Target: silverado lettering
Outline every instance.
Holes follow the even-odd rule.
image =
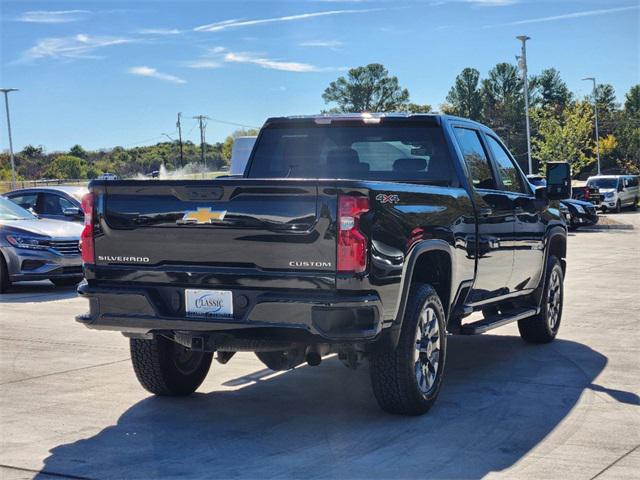
[[[334,354],[350,368],[368,360],[374,395],[384,411],[409,415],[424,414],[438,397],[446,364],[448,334],[478,334],[514,321],[526,342],[543,343],[553,341],[561,324],[567,236],[566,223],[553,202],[571,196],[567,163],[547,163],[547,186],[533,186],[494,131],[476,122],[446,115],[408,114],[352,114],[268,119],[260,132],[243,174],[207,180],[125,181],[93,181],[83,204],[86,216],[81,246],[86,280],[78,292],[89,300],[89,312],[76,318],[90,328],[122,331],[130,340],[133,366],[142,387],[158,395],[186,395],[195,391],[204,379],[214,354],[226,364],[237,351],[253,351],[269,369],[288,370],[304,362],[317,366],[325,355]],[[471,321],[465,317],[482,311],[483,320]],[[152,257],[155,268],[139,268]],[[198,223],[187,228],[180,222]],[[115,254],[125,248],[128,256]]]

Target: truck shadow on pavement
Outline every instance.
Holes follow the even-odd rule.
[[[343,367],[336,358],[327,359],[319,368],[301,367],[287,373],[270,375],[262,370],[224,383],[238,389],[195,394],[185,399],[147,397],[124,412],[116,423],[92,437],[52,448],[41,472],[89,478],[166,478],[184,476],[191,478],[269,478],[273,477],[316,478],[476,478],[511,467],[535,447],[562,422],[586,390],[595,390],[597,395],[636,405],[640,402],[635,394],[608,389],[592,383],[608,363],[606,357],[582,344],[564,340],[541,346],[524,345],[518,337],[486,335],[477,337],[450,337],[445,381],[438,402],[426,416],[409,418],[389,415],[379,410],[371,390],[366,366],[356,372]],[[582,411],[599,408],[588,395],[581,407]],[[540,445],[538,455],[551,454],[550,447]],[[210,376],[223,367],[214,362]]]

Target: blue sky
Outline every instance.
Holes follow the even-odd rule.
[[[613,84],[620,102],[632,84],[640,83],[640,3],[636,0],[501,0],[353,1],[321,0],[229,2],[215,1],[14,1],[0,0],[0,86],[21,89],[10,96],[15,149],[27,144],[42,145],[49,151],[67,149],[77,143],[91,149],[152,144],[163,139],[162,132],[174,136],[177,111],[183,112],[185,139],[199,141],[194,115],[203,114],[217,120],[260,126],[268,116],[316,113],[326,107],[320,95],[326,86],[347,68],[374,62],[383,63],[411,93],[412,101],[439,107],[458,73],[468,65],[485,73],[499,61],[515,62],[520,46],[514,36],[527,33],[530,74],[551,66],[558,68],[571,89],[581,96],[589,92],[589,84],[579,79],[595,75],[599,82]],[[207,127],[207,141],[219,141],[238,127],[211,120]],[[8,147],[5,118],[1,115],[0,150]]]

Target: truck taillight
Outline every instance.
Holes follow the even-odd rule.
[[[82,209],[84,213],[84,228],[81,234],[81,250],[83,263],[91,264],[95,263],[94,256],[94,238],[93,217],[94,197],[93,193],[87,193],[82,199]]]
[[[339,195],[338,216],[337,266],[337,271],[342,272],[346,272],[359,273],[365,271],[367,259],[367,239],[359,229],[361,215],[369,210],[369,199],[366,197]]]

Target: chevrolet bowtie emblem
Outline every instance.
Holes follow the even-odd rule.
[[[182,219],[177,221],[176,223],[181,224],[210,224],[214,221],[222,221],[227,213],[226,211],[212,211],[211,208],[198,208],[194,211],[187,211],[184,215]]]

